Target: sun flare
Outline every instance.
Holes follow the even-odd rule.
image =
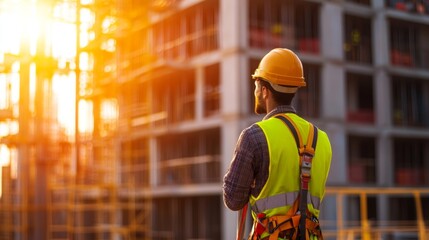
[[[76,66],[75,62],[76,58],[77,40],[76,14],[75,1],[68,2],[68,1],[52,4],[46,1],[26,0],[4,0],[0,2],[0,64],[5,66],[13,64],[22,60],[22,56],[31,59],[54,59],[55,66],[51,66],[53,73],[49,84],[51,85],[54,110],[59,125],[69,135],[75,134],[76,78],[75,70]],[[91,117],[84,115],[89,111],[84,111],[80,114],[79,126],[82,131],[92,131],[92,123],[85,120]],[[11,82],[9,79],[13,78],[14,73],[2,73],[0,67],[0,80],[5,78],[5,82]],[[19,100],[12,102],[4,97],[0,97],[0,107],[7,104],[18,105]],[[80,20],[83,25],[87,22],[91,21],[89,14],[82,14]],[[36,65],[36,71],[30,71],[30,79],[35,79],[38,69]],[[86,43],[89,36],[84,35],[80,37],[80,43]],[[34,90],[32,87],[30,95],[34,97],[29,101],[36,102]],[[11,99],[19,99],[19,96],[11,96]],[[15,95],[20,93],[14,92],[7,94]],[[10,83],[13,85],[18,83]]]
[[[84,100],[79,100],[79,121],[76,125],[76,57],[78,45],[77,23],[76,1],[6,0],[0,0],[0,141],[0,166],[11,166],[12,175],[16,175],[18,158],[13,145],[9,145],[5,139],[11,139],[19,133],[20,94],[20,83],[23,77],[22,72],[28,72],[28,92],[29,104],[28,109],[30,116],[34,117],[37,103],[42,103],[45,109],[43,114],[49,114],[49,118],[56,122],[53,126],[72,142],[78,125],[80,133],[91,133],[93,129],[92,102]],[[81,30],[83,25],[85,32],[93,19],[91,14],[83,12],[80,16]],[[90,35],[81,33],[79,39],[81,48],[90,41]],[[87,60],[83,57],[79,69],[90,70]],[[37,87],[42,83],[43,94],[36,94]],[[52,74],[38,75],[47,71]],[[0,179],[0,198],[1,196],[1,177]]]

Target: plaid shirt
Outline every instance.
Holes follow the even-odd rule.
[[[268,146],[265,135],[260,127],[256,124],[253,124],[242,131],[238,140],[228,171],[224,177],[223,186],[223,196],[225,205],[232,210],[236,211],[242,209],[244,205],[248,203],[250,195],[251,194],[255,197],[259,195],[268,178],[269,170],[269,157]],[[270,112],[264,117],[264,120],[280,113],[295,113],[295,109],[291,106],[279,106]]]

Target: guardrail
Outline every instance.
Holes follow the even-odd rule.
[[[429,188],[400,188],[362,187],[328,187],[326,191],[326,197],[334,196],[336,203],[336,221],[321,220],[322,229],[327,229],[323,232],[325,239],[356,239],[369,240],[384,239],[383,234],[405,235],[410,234],[415,237],[405,239],[415,239],[416,234],[419,240],[427,240],[429,236],[429,231],[426,227],[425,220],[423,214],[422,201],[421,196],[429,196]],[[381,220],[376,220],[376,226],[369,224],[373,222],[368,219],[368,211],[367,200],[368,196],[374,197],[383,196],[396,196],[401,196],[410,197],[414,199],[416,215],[415,221],[403,221]],[[360,213],[360,220],[351,224],[344,217],[345,197],[352,197],[359,197]],[[331,230],[330,226],[335,226],[334,230]],[[399,240],[404,238],[398,235]],[[346,223],[353,226],[346,226]]]

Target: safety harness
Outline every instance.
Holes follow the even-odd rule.
[[[297,239],[302,240],[314,239],[323,240],[323,238],[318,219],[307,210],[307,198],[311,176],[312,159],[314,155],[317,142],[318,132],[318,128],[310,123],[310,129],[306,145],[304,145],[301,136],[295,123],[286,114],[280,114],[275,116],[275,117],[279,119],[289,128],[295,139],[300,159],[300,190],[299,197],[294,201],[293,205],[285,215],[279,215],[268,217],[266,217],[264,213],[257,213],[257,221],[255,221],[253,228],[253,233],[249,239],[256,240],[262,239],[275,240],[280,238],[285,239]],[[263,234],[268,232],[270,236],[265,236],[261,238]]]

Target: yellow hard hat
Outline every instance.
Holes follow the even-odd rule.
[[[307,86],[303,74],[303,69],[302,64],[300,60],[296,54],[290,50],[285,48],[275,48],[265,55],[260,62],[258,67],[255,72],[252,76],[253,79],[261,78],[269,82],[274,89],[279,92],[288,93],[294,93],[300,87]]]

